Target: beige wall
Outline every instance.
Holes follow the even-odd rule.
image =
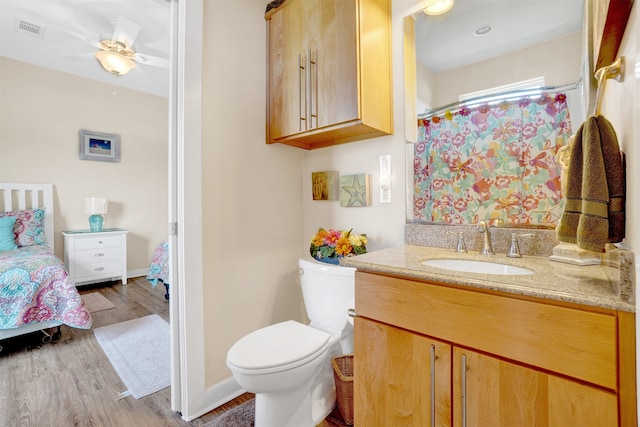
[[[264,10],[266,3],[258,0],[236,1],[217,0],[204,2],[204,60],[202,169],[203,181],[203,287],[206,384],[211,385],[232,376],[225,363],[227,351],[236,340],[250,332],[264,326],[288,319],[305,320],[304,311],[298,279],[297,259],[301,254],[302,227],[301,186],[302,150],[286,146],[265,144],[265,68],[266,48]]]
[[[445,72],[439,73],[434,76],[434,93],[432,97],[433,105],[428,106],[435,108],[452,103],[457,102],[460,94],[470,93],[530,79],[540,77],[545,77],[545,86],[558,86],[578,81],[581,73],[582,43],[582,34],[578,32],[518,51]],[[422,94],[429,89],[421,85],[418,78],[418,93]]]
[[[88,229],[87,216],[84,212],[83,198],[89,196],[106,197],[109,202],[109,213],[105,218],[105,227],[128,229],[128,271],[145,275],[156,245],[167,238],[168,209],[167,136],[168,101],[164,98],[113,86],[0,57],[0,182],[52,183],[54,187],[56,254],[63,258],[63,244],[61,230]],[[82,129],[121,135],[121,163],[113,163],[79,160],[79,138],[77,132]]]

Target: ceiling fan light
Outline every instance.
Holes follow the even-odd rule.
[[[422,10],[426,15],[438,15],[443,14],[449,11],[453,6],[455,0],[437,0]]]
[[[114,75],[124,75],[136,67],[135,62],[129,58],[115,52],[100,50],[95,55],[103,68]]]

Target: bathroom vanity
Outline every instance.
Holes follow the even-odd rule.
[[[635,308],[627,292],[608,266],[579,267],[551,262],[545,257],[507,258],[503,255],[483,256],[477,253],[459,254],[447,249],[416,246],[401,246],[345,259],[341,263],[357,268],[356,277],[354,355],[354,397],[355,425],[448,425],[457,426],[518,425],[583,426],[637,425],[635,369]],[[457,258],[495,262],[531,270],[534,274],[522,275],[473,273],[429,267],[421,263],[425,260]]]

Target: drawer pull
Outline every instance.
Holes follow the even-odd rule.
[[[93,256],[98,257],[103,257],[104,255],[104,253],[97,253]]]
[[[103,244],[103,242],[104,241],[100,240],[99,239],[98,244]]]
[[[431,408],[431,425],[436,427],[435,394],[436,393],[435,386],[435,363],[436,359],[435,350],[435,345],[432,344],[430,347],[430,386],[431,400],[430,404]]]
[[[100,271],[104,270],[104,267],[98,267],[93,270],[95,271]]]
[[[461,395],[462,417],[462,427],[466,427],[467,416],[466,409],[466,386],[467,380],[466,376],[467,366],[466,359],[466,355],[463,354],[461,357],[461,370],[462,368],[461,376],[462,374],[461,381]]]

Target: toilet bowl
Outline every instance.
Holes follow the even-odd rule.
[[[312,427],[318,424],[332,411],[336,399],[334,378],[331,366],[331,357],[353,351],[353,329],[346,312],[354,298],[354,268],[328,265],[309,260],[299,259],[301,285],[307,314],[311,321],[309,326],[293,320],[285,321],[259,329],[239,339],[229,350],[227,356],[227,365],[231,370],[236,381],[243,389],[256,394],[255,427]]]

